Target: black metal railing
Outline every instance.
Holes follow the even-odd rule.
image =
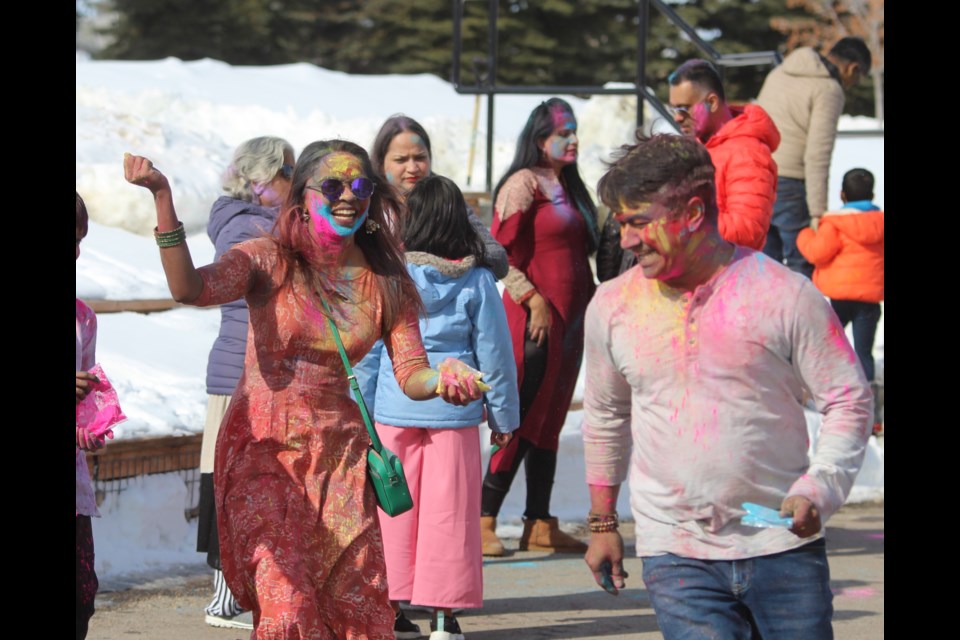
[[[643,126],[643,106],[648,104],[676,129],[676,124],[664,105],[647,87],[645,82],[646,60],[646,43],[649,25],[649,9],[651,5],[661,13],[665,19],[681,31],[702,54],[721,67],[735,67],[765,64],[777,65],[783,58],[777,51],[766,51],[730,54],[720,54],[705,40],[671,7],[661,0],[637,0],[637,54],[634,86],[610,88],[596,85],[500,85],[496,83],[498,38],[497,25],[499,10],[498,0],[488,0],[488,48],[483,73],[476,71],[476,83],[471,85],[462,82],[461,75],[463,4],[466,0],[453,0],[453,32],[454,44],[452,64],[452,85],[459,94],[487,95],[486,168],[485,177],[487,190],[492,190],[492,155],[494,131],[494,96],[500,94],[633,95],[637,97],[637,127]],[[480,66],[475,59],[475,69]]]

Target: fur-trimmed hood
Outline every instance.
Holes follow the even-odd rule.
[[[405,253],[408,270],[421,293],[421,297],[428,315],[432,314],[458,295],[468,280],[462,277],[478,265],[474,256],[469,256],[459,261],[449,260],[426,252],[412,251]]]
[[[404,394],[397,383],[390,355],[380,340],[354,368],[367,407],[377,421],[390,426],[446,429],[476,426],[484,420],[484,406],[488,426],[496,432],[510,432],[519,426],[519,405],[517,380],[510,331],[495,276],[489,269],[477,266],[473,256],[460,261],[448,260],[424,252],[407,252],[406,268],[414,281],[427,312],[419,321],[422,342],[431,366],[435,367],[446,358],[453,357],[482,372],[491,389],[484,394],[484,399],[461,407],[448,404],[438,397],[425,401],[413,401]]]

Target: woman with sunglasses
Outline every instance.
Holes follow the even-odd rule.
[[[493,236],[507,249],[510,265],[509,273],[502,281],[505,287],[503,298],[512,337],[519,384],[521,425],[510,444],[492,455],[483,483],[481,516],[484,555],[503,555],[503,546],[495,532],[496,518],[522,461],[525,465],[527,492],[520,549],[584,553],[587,545],[559,530],[557,518],[550,516],[550,499],[556,470],[559,435],[566,418],[579,373],[583,351],[584,313],[596,286],[587,256],[596,249],[598,240],[596,209],[578,172],[577,123],[569,103],[553,97],[534,108],[518,140],[514,160],[494,190]]]
[[[243,298],[220,305],[220,330],[209,355],[206,378],[208,402],[201,452],[201,471],[197,551],[207,553],[207,562],[214,571],[214,597],[205,610],[205,623],[216,627],[252,629],[252,616],[239,606],[223,579],[219,549],[213,486],[214,450],[222,418],[243,370],[248,326],[248,311],[246,302]],[[243,142],[235,149],[230,163],[221,177],[222,194],[212,205],[207,228],[208,234],[216,249],[215,260],[219,258],[236,243],[267,235],[275,223],[279,210],[290,190],[294,159],[294,149],[286,140],[275,137],[258,137]]]
[[[390,117],[382,125],[371,147],[371,159],[380,172],[405,197],[417,182],[431,175],[432,163],[432,155],[430,139],[422,125],[408,116],[399,114]],[[484,245],[484,255],[482,266],[488,267],[499,280],[507,274],[509,266],[505,249],[492,236],[489,229],[468,205],[467,210],[471,225],[479,235]]]
[[[399,210],[402,204],[391,187],[373,182],[374,171],[365,150],[350,142],[335,140],[312,143],[301,153],[273,235],[236,244],[211,265],[195,269],[173,206],[169,183],[147,158],[127,155],[124,159],[125,179],[152,192],[157,210],[156,238],[169,287],[175,300],[197,306],[221,304],[243,297],[247,301],[250,317],[244,370],[224,416],[216,449],[214,483],[224,579],[242,607],[253,611],[254,638],[393,640],[394,614],[389,602],[375,492],[366,479],[366,453],[370,441],[358,407],[352,397],[329,320],[337,327],[350,361],[357,362],[381,336],[393,359],[395,377],[404,394],[419,401],[437,397],[461,406],[480,397],[476,371],[451,358],[430,369],[418,327],[419,299],[394,236],[385,228],[384,207]]]

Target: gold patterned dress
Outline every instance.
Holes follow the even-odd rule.
[[[270,239],[256,239],[236,245],[216,263],[199,269],[205,285],[201,297],[191,304],[204,306],[246,297],[250,316],[245,369],[223,420],[217,443],[214,475],[222,564],[226,581],[240,605],[254,612],[254,639],[393,639],[393,613],[388,600],[384,558],[375,495],[366,480],[366,449],[370,441],[356,403],[351,399],[344,369],[333,337],[319,310],[319,302],[301,281],[284,285],[276,247]],[[380,337],[382,299],[370,271],[360,269],[357,276],[339,283],[343,298],[333,302],[334,317],[351,363],[359,361]],[[401,388],[412,373],[429,366],[421,341],[416,310],[411,305],[384,338]]]

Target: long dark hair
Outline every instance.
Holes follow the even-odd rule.
[[[384,122],[376,136],[371,149],[371,160],[380,173],[384,173],[384,163],[388,148],[393,139],[399,134],[405,132],[413,133],[420,137],[432,161],[432,153],[430,139],[424,128],[415,120],[402,114],[395,114]]]
[[[327,297],[338,278],[331,256],[323,255],[304,220],[303,202],[307,183],[315,174],[320,163],[326,156],[336,152],[344,152],[355,156],[361,163],[364,173],[374,181],[375,187],[368,210],[368,219],[379,225],[379,229],[372,234],[360,229],[354,236],[354,240],[363,253],[375,277],[383,302],[381,329],[386,332],[393,327],[404,306],[412,303],[422,308],[415,285],[409,277],[398,240],[389,229],[385,216],[385,207],[400,211],[404,207],[398,192],[386,182],[374,168],[365,150],[355,143],[343,140],[324,140],[311,143],[304,148],[296,163],[289,195],[275,225],[275,240],[286,269],[284,283],[289,284],[297,277],[302,277],[312,289]]]
[[[513,161],[494,189],[493,201],[496,202],[499,191],[507,180],[515,173],[523,169],[539,165],[541,161],[540,143],[552,133],[555,126],[553,115],[557,113],[573,113],[572,107],[565,100],[554,97],[539,104],[531,113],[521,133],[517,143]],[[568,196],[583,216],[588,231],[589,253],[595,252],[599,241],[597,210],[579,173],[577,162],[562,168],[559,179]]]
[[[417,182],[407,196],[408,211],[403,233],[405,251],[421,251],[449,259],[461,259],[472,254],[481,264],[485,256],[484,243],[469,221],[466,203],[458,186],[449,178],[434,174]]]
[[[78,192],[76,192],[76,229],[82,231],[82,235],[86,237],[88,230],[88,211],[82,198]]]

